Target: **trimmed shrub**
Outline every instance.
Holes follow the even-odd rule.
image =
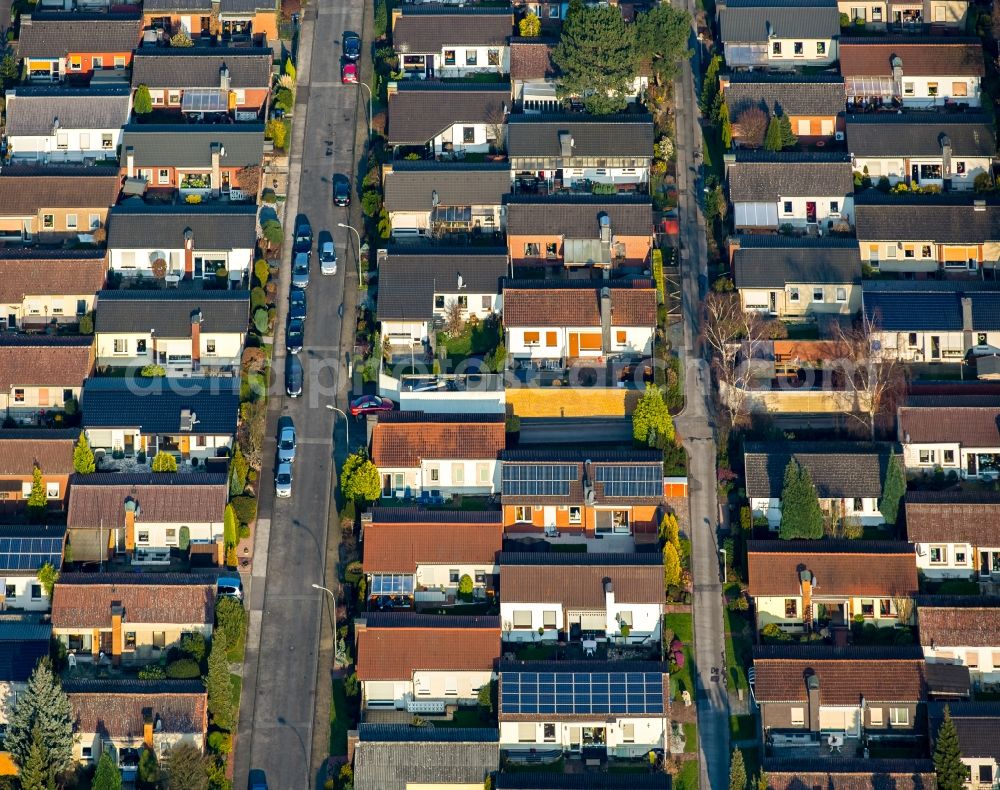
[[[248,495],[242,495],[234,497],[231,501],[231,504],[239,521],[245,524],[249,524],[255,520],[258,506],[257,499]]]
[[[166,677],[172,679],[193,679],[201,677],[201,670],[198,662],[191,658],[182,658],[167,665],[166,672]]]

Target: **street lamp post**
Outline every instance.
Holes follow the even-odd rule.
[[[351,225],[344,223],[338,223],[338,227],[347,229],[354,233],[357,238],[358,245],[357,262],[358,269],[359,289],[362,285],[361,258],[361,240],[360,233]]]
[[[345,426],[346,442],[348,453],[350,448],[349,437],[349,418],[345,412],[331,404],[326,404],[326,409],[331,410],[344,417],[345,421]]]
[[[364,87],[368,93],[368,136],[370,141],[373,133],[372,128],[372,106],[373,102],[372,97],[372,91],[366,82],[359,80],[358,85]]]
[[[312,588],[323,591],[330,595],[333,603],[333,613],[334,649],[335,651],[334,666],[336,666],[336,657],[338,640],[337,627],[337,605],[335,592],[326,587],[315,583],[311,583]]]

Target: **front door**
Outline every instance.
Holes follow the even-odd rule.
[[[131,457],[134,453],[134,435],[129,433],[124,434],[124,440],[123,447],[125,455]]]
[[[570,357],[574,358],[579,356],[579,333],[571,333],[569,338],[570,342]]]
[[[546,506],[543,508],[544,522],[544,526],[548,527],[551,526],[556,526],[556,506]]]
[[[919,185],[919,166],[915,164],[911,166],[911,183]]]
[[[769,295],[769,311],[772,315],[777,313],[777,308],[776,304],[777,296],[776,292],[771,291]]]
[[[7,319],[7,329],[17,329],[17,315],[14,313],[9,313]]]
[[[970,477],[976,477],[977,473],[977,456],[973,453],[969,453],[967,456],[967,475]]]
[[[806,203],[807,223],[815,223],[817,220],[817,207],[815,202],[810,201]]]
[[[983,550],[980,554],[980,576],[985,577],[989,577],[990,573],[990,553]]]
[[[194,262],[194,277],[199,278],[203,277],[204,271],[204,260],[200,257],[195,257]]]
[[[930,339],[931,349],[930,354],[932,360],[940,360],[941,356],[940,340],[940,336],[931,336]]]

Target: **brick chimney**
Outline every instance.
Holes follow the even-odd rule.
[[[132,179],[135,175],[135,163],[134,146],[127,146],[125,149],[127,169],[127,177]]]
[[[120,601],[113,601],[111,607],[112,629],[112,653],[111,657],[113,665],[117,666],[120,664],[123,647],[123,638],[122,627],[125,611]]]
[[[611,289],[607,287],[602,287],[600,294],[600,310],[602,333],[602,343],[603,353],[608,354],[611,349],[612,309]]]
[[[819,730],[820,698],[820,680],[813,670],[807,670],[806,680],[808,704],[808,725],[810,730],[815,732]]]
[[[200,356],[201,352],[200,345],[200,334],[203,317],[200,308],[196,308],[191,314],[191,322],[190,326],[191,338],[192,371],[196,371],[200,370]]]
[[[807,630],[811,630],[812,620],[811,600],[813,584],[813,576],[810,570],[800,570],[800,586],[803,610],[802,615],[803,622]]]
[[[129,498],[124,502],[125,516],[125,548],[127,552],[132,552],[135,548],[135,520],[137,505],[135,500]]]
[[[186,228],[183,235],[184,259],[184,278],[189,280],[193,278],[194,267],[193,244],[193,230],[190,228]]]
[[[974,346],[973,339],[974,326],[973,319],[973,307],[971,297],[963,296],[961,299],[961,306],[963,337],[963,349],[966,353]]]
[[[224,146],[220,143],[212,143],[210,146],[211,166],[210,185],[211,185],[213,197],[218,197],[221,193],[221,185],[222,181],[221,174],[221,159],[225,152]]]
[[[347,734],[347,760],[348,764],[353,764],[355,750],[359,739],[359,735],[358,730],[349,730]]]
[[[154,748],[153,740],[154,726],[154,717],[152,709],[143,709],[143,742],[146,747],[151,750]]]

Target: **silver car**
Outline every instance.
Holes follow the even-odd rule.
[[[326,275],[335,275],[337,272],[337,257],[332,237],[329,233],[324,231],[319,238],[319,257],[321,268],[321,274]]]
[[[292,418],[287,416],[282,416],[278,422],[278,458],[279,462],[293,462],[295,458],[296,446],[296,431]]]
[[[303,289],[307,287],[309,283],[310,263],[310,254],[307,252],[300,252],[295,254],[293,263],[292,276],[292,286]]]
[[[277,465],[275,480],[275,493],[278,498],[290,498],[292,493],[292,468],[290,462],[282,462]]]

